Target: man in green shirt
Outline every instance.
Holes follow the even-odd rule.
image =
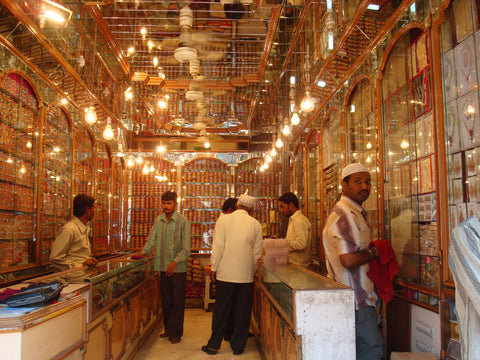
[[[172,191],[166,191],[162,196],[162,205],[163,213],[156,218],[145,245],[140,254],[149,255],[155,247],[155,252],[154,271],[160,271],[160,289],[165,331],[159,337],[168,337],[172,344],[180,342],[183,332],[186,286],[186,261],[190,254],[191,240],[191,226],[188,220],[182,215],[176,212],[177,202],[177,194]]]

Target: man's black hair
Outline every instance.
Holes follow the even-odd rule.
[[[83,216],[84,215],[87,208],[91,208],[94,204],[96,200],[92,197],[85,194],[79,194],[74,198],[73,203],[73,212],[74,216],[79,217]]]
[[[284,193],[278,200],[285,203],[287,205],[291,203],[298,209],[299,207],[299,201],[297,197],[294,193],[290,192],[286,192],[288,193]]]
[[[228,198],[224,203],[222,207],[222,211],[224,212],[228,212],[230,210],[234,211],[235,209],[236,211],[236,204],[238,200],[239,199],[233,198]]]
[[[165,191],[162,195],[161,197],[162,201],[172,201],[177,202],[177,193],[173,191]]]

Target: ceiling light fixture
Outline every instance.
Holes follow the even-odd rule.
[[[92,125],[93,124],[97,121],[97,116],[95,110],[96,109],[92,106],[91,106],[85,109],[85,120],[88,124]]]
[[[133,167],[135,163],[135,159],[133,155],[129,155],[128,159],[127,160],[127,167]]]
[[[283,147],[283,141],[280,139],[282,138],[278,138],[276,142],[275,146],[280,149],[281,148]]]
[[[314,110],[315,105],[314,104],[310,91],[307,90],[305,93],[305,96],[302,101],[300,106],[302,111],[308,113]]]
[[[291,134],[291,130],[289,125],[287,124],[285,124],[282,130],[282,132],[285,136],[289,136]]]
[[[107,117],[107,124],[104,130],[103,134],[103,138],[108,141],[113,139],[114,135],[114,133],[111,124],[111,118],[109,117]]]
[[[292,115],[291,120],[291,124],[294,125],[298,125],[300,123],[300,119],[297,113],[295,111]]]
[[[125,100],[132,100],[133,98],[133,92],[132,87],[130,87],[125,90]]]
[[[377,11],[380,9],[380,5],[371,3],[371,5],[370,3],[367,7],[368,10],[372,10]]]
[[[40,28],[43,28],[47,19],[54,21],[58,25],[62,26],[66,26],[72,15],[72,11],[69,9],[61,5],[49,0],[43,0],[41,7],[41,11],[39,15],[39,24]]]

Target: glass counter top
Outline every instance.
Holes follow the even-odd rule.
[[[263,264],[261,271],[261,280],[263,285],[275,300],[280,308],[281,308],[289,320],[293,323],[293,313],[295,297],[294,293],[302,291],[319,291],[319,297],[321,292],[324,291],[344,289],[348,289],[348,287],[300,267],[293,265],[282,265],[270,266]]]
[[[295,291],[308,290],[317,290],[340,289],[347,288],[347,287],[330,279],[306,270],[302,268],[291,265],[284,265],[268,266],[264,264],[262,268],[262,280],[265,282],[282,282],[291,289]]]

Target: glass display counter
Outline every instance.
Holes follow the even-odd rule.
[[[276,358],[282,354],[289,354],[287,359],[318,359],[318,354],[322,354],[322,358],[332,358],[355,359],[355,310],[353,290],[327,278],[295,265],[294,264],[270,266],[262,265],[256,285],[258,290],[254,307],[254,323],[257,327],[258,337],[266,354],[266,358]]]
[[[130,290],[140,284],[146,279],[149,267],[147,264],[149,263],[148,259],[133,260],[130,256],[108,260],[101,262],[96,267],[85,267],[73,269],[34,279],[34,282],[59,280],[63,282],[72,283],[91,283],[91,294],[87,294],[89,313],[89,318],[93,318],[113,305],[120,298]]]

